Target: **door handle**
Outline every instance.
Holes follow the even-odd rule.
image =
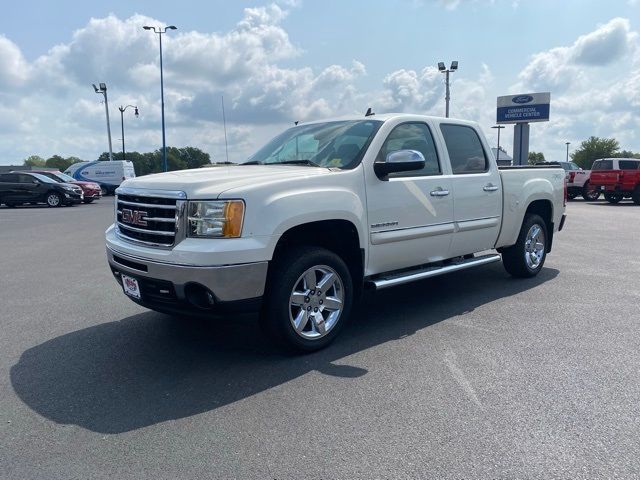
[[[491,184],[490,184],[486,185],[483,188],[484,191],[489,192],[497,191],[500,188]]]
[[[444,190],[441,188],[439,188],[435,190],[430,192],[430,195],[436,197],[446,196],[449,195],[449,191],[448,190]]]

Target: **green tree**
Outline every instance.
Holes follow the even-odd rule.
[[[197,168],[211,163],[209,154],[195,147],[167,147],[167,162],[169,171]],[[147,174],[163,172],[164,170],[161,148],[152,152],[141,153],[136,151],[126,152],[126,160],[133,162],[135,170],[137,176],[147,175]],[[99,161],[108,161],[109,157],[108,152],[103,152],[98,158]],[[121,151],[117,154],[113,154],[115,158],[122,158]]]
[[[612,138],[602,138],[591,136],[589,139],[582,142],[579,148],[574,151],[571,155],[572,160],[585,170],[590,170],[593,163],[596,159],[612,157],[616,156],[620,148],[618,141]]]
[[[623,150],[618,152],[614,155],[614,157],[623,158],[639,158],[640,160],[640,153],[635,153],[631,151],[627,150]]]
[[[48,168],[54,168],[60,171],[64,171],[70,166],[72,162],[64,158],[59,155],[54,155],[46,160],[45,165]]]
[[[31,155],[24,160],[23,164],[24,166],[37,167],[45,167],[45,159],[37,155]]]
[[[545,160],[544,154],[541,152],[530,151],[528,155],[528,164],[530,165],[534,165],[540,162],[544,162]]]

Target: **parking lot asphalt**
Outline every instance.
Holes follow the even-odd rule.
[[[124,297],[105,262],[103,232],[113,219],[113,198],[109,197],[90,205],[53,209],[38,207],[0,210],[0,478],[118,478],[350,479],[355,478],[603,478],[640,477],[640,208],[630,203],[570,202],[566,227],[555,239],[554,249],[537,279],[510,279],[499,263],[369,295],[355,309],[355,317],[335,343],[321,352],[300,357],[282,355],[263,338],[254,315],[215,321],[177,319],[143,309]]]

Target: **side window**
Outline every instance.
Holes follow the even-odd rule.
[[[20,183],[26,184],[27,183],[33,183],[35,179],[36,178],[29,175],[19,174],[17,175],[18,179],[17,182]]]
[[[440,128],[444,137],[446,146],[449,153],[453,174],[464,174],[483,173],[487,171],[489,167],[488,161],[477,133],[473,128],[462,125],[442,124]]]
[[[399,177],[440,175],[442,173],[430,128],[425,123],[405,123],[395,127],[391,132],[385,141],[377,157],[377,161],[384,161],[389,153],[400,150],[415,150],[421,152],[425,159],[425,167],[421,170],[393,173],[389,175],[390,178]]]
[[[619,160],[619,169],[622,170],[635,170],[639,168],[640,162],[640,161],[628,160]]]

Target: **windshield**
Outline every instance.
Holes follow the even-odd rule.
[[[30,175],[31,175],[39,180],[44,183],[59,183],[45,175],[36,173],[30,173]]]
[[[72,177],[63,173],[57,172],[53,172],[50,174],[54,176],[62,182],[66,182],[67,183],[71,182],[75,182],[75,179]]]
[[[370,120],[357,120],[353,121],[339,121],[296,126],[287,130],[276,137],[252,156],[246,164],[296,164],[325,167],[346,168],[354,168],[361,160],[366,148],[381,125],[382,121]]]

